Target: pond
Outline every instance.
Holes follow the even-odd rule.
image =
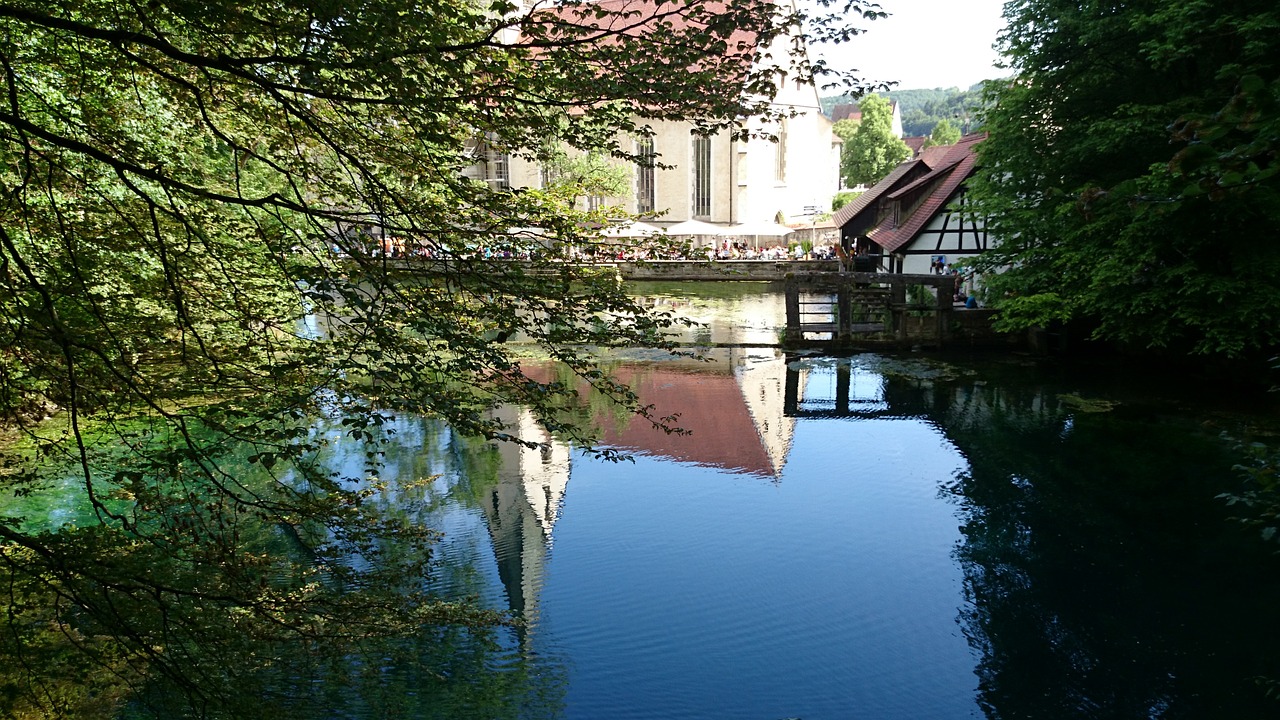
[[[607,431],[610,444],[634,453],[634,463],[602,463],[557,446],[549,454],[493,449],[502,460],[475,504],[443,508],[438,523],[447,530],[439,562],[475,568],[464,590],[483,587],[486,602],[518,611],[529,624],[506,650],[546,670],[561,698],[548,716],[567,718],[1269,717],[1280,711],[1254,679],[1280,677],[1277,562],[1255,533],[1232,522],[1217,493],[1237,488],[1229,444],[1217,434],[1241,416],[1202,414],[1201,409],[1045,378],[1038,369],[875,356],[787,358],[765,350],[728,352],[710,366],[639,363],[620,370],[660,410],[679,410],[693,434],[682,439],[625,424]],[[442,484],[475,482],[442,465]]]
[[[1167,379],[1058,367],[1011,356],[787,355],[766,346],[781,323],[781,298],[766,285],[724,284],[715,287],[637,286],[648,302],[712,324],[689,332],[690,342],[733,344],[708,351],[709,363],[639,352],[616,358],[615,371],[662,414],[678,413],[688,435],[668,434],[597,407],[605,443],[632,455],[625,463],[594,459],[544,433],[519,407],[504,410],[507,419],[545,444],[533,449],[463,438],[438,422],[400,417],[382,477],[393,486],[431,476],[421,520],[442,531],[429,579],[435,591],[513,613],[524,622],[474,642],[446,634],[423,639],[418,665],[384,667],[383,691],[397,709],[388,711],[334,691],[320,717],[821,719],[828,718],[1264,718],[1280,716],[1280,702],[1266,696],[1266,681],[1280,681],[1280,561],[1255,528],[1241,524],[1218,494],[1241,488],[1235,439],[1268,427],[1276,415],[1264,399],[1231,403]],[[364,452],[335,429],[326,463],[348,475],[360,475]]]

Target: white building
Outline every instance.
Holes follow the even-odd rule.
[[[725,226],[749,222],[791,221],[826,209],[839,187],[840,140],[832,132],[833,123],[821,112],[817,88],[811,83],[788,79],[784,65],[794,37],[779,37],[771,47],[757,49],[756,69],[769,69],[771,63],[778,78],[776,94],[768,100],[774,109],[793,116],[780,121],[751,118],[746,123],[753,137],[747,141],[735,140],[725,131],[708,137],[694,133],[694,123],[686,121],[650,121],[651,138],[629,139],[638,155],[653,153],[663,168],[636,166],[632,171],[631,193],[622,197],[590,199],[654,218],[662,225],[693,219]],[[490,149],[481,141],[475,148],[481,160],[466,173],[500,188],[542,188],[545,172],[535,163]],[[653,13],[658,6],[653,0],[599,0],[611,9]],[[707,88],[706,92],[744,92],[740,87]],[[667,14],[665,22],[681,22]],[[781,0],[790,8],[791,0]]]

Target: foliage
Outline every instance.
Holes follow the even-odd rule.
[[[937,305],[937,300],[933,292],[923,285],[912,284],[907,287],[906,300],[908,306],[912,308],[909,312],[912,316],[921,317],[932,315]]]
[[[804,19],[755,0],[655,3],[661,35],[605,31],[633,10],[575,1],[525,13],[506,2],[385,0],[381,2],[16,1],[0,7],[0,57],[6,100],[0,114],[0,424],[23,441],[4,447],[0,483],[7,496],[38,497],[73,478],[85,511],[78,525],[50,525],[6,507],[0,526],[0,583],[8,590],[3,652],[4,711],[62,716],[89,712],[86,697],[107,707],[146,688],[171,687],[203,716],[277,714],[297,697],[264,689],[273,667],[306,690],[308,672],[285,673],[285,658],[347,673],[359,647],[491,626],[503,619],[426,592],[432,533],[398,505],[377,472],[394,415],[438,417],[464,434],[520,442],[493,409],[507,402],[528,406],[562,437],[584,437],[554,411],[573,387],[529,378],[504,339],[518,332],[595,388],[644,413],[626,387],[613,383],[586,348],[640,344],[661,347],[672,318],[645,312],[612,280],[561,262],[565,250],[599,243],[561,188],[507,193],[463,177],[479,141],[513,156],[544,159],[546,147],[633,160],[623,140],[662,120],[689,121],[702,132],[747,133],[743,118],[779,115],[769,103],[780,68],[750,62]],[[329,442],[315,421],[325,417],[366,447],[364,461],[337,472],[314,460]],[[883,14],[855,0],[809,21],[817,39],[849,40],[843,13]],[[824,68],[778,56],[790,78],[807,79]],[[489,254],[528,257],[530,267],[486,259]]]
[[[930,136],[940,122],[955,122],[961,132],[975,132],[980,125],[976,117],[982,102],[982,91],[985,81],[963,91],[956,88],[925,90],[894,90],[887,93],[888,97],[900,104],[904,134],[908,136]]]
[[[959,129],[953,126],[950,121],[944,118],[938,122],[924,143],[924,147],[953,145],[959,141],[961,137],[961,133]]]
[[[633,175],[631,168],[614,160],[601,152],[568,153],[562,147],[555,149],[543,164],[550,186],[563,188],[574,201],[581,196],[620,198],[631,195]]]
[[[862,118],[852,136],[843,144],[841,162],[841,176],[847,186],[872,185],[881,179],[900,163],[910,157],[911,152],[907,145],[892,133],[892,117],[889,101],[877,95],[869,95],[860,102]]]
[[[882,92],[886,97],[898,103],[902,114],[903,133],[907,136],[925,136],[931,134],[938,123],[944,120],[952,120],[962,123],[967,117],[970,131],[976,131],[979,126],[976,116],[981,99],[983,83],[979,83],[965,90],[954,88],[914,89],[895,89]],[[835,104],[851,102],[857,99],[848,95],[824,96],[821,101],[824,112],[830,113]]]
[[[831,208],[833,212],[839,210],[861,194],[859,191],[841,191],[833,197]]]
[[[1260,442],[1236,444],[1243,461],[1235,467],[1244,482],[1240,492],[1220,494],[1219,498],[1227,501],[1228,505],[1246,507],[1247,516],[1241,518],[1241,522],[1258,529],[1261,539],[1268,541],[1280,541],[1280,469],[1280,452]]]
[[[1001,312],[995,323],[995,328],[1001,331],[1010,332],[1038,325],[1046,325],[1057,322],[1064,322],[1070,318],[1070,313],[1062,296],[1054,292],[1043,292],[1027,296],[1016,296],[1004,298],[999,305]],[[989,276],[983,276],[989,282],[993,279]]]
[[[856,133],[860,122],[859,120],[851,119],[846,118],[835,122],[833,125],[833,133],[843,141],[848,142],[852,140]]]
[[[999,42],[1018,75],[1012,80],[989,83],[984,123],[991,136],[980,148],[982,166],[973,193],[1000,247],[978,263],[1005,272],[988,278],[994,304],[1019,313],[1004,319],[1006,326],[1025,326],[1068,318],[1094,327],[1094,336],[1127,346],[1233,357],[1252,355],[1280,343],[1280,251],[1270,239],[1280,231],[1276,149],[1280,12],[1271,4],[1249,0],[1219,3],[1154,0],[1121,6],[1070,3],[1057,0],[1022,0],[1005,5],[1008,27]]]

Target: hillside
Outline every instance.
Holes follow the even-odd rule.
[[[938,121],[945,118],[950,119],[956,127],[963,130],[964,117],[970,118],[968,130],[973,131],[979,125],[973,118],[976,108],[980,102],[982,83],[978,83],[966,90],[955,88],[918,89],[896,90],[882,94],[899,103],[902,110],[903,129],[906,136],[928,135]],[[836,104],[855,101],[844,95],[821,97],[823,111],[828,114]]]

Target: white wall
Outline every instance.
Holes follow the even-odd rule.
[[[811,84],[801,84],[792,79],[783,79],[771,101],[777,110],[800,113],[786,121],[785,174],[780,180],[775,171],[779,144],[757,137],[745,142],[733,142],[725,132],[713,137],[711,151],[712,195],[711,214],[698,219],[720,224],[773,221],[780,211],[787,222],[804,222],[806,207],[815,206],[818,212],[829,212],[831,198],[839,190],[839,146],[830,121],[821,113],[817,89]],[[652,122],[655,149],[659,162],[673,167],[655,170],[655,208],[664,224],[692,219],[693,172],[691,157],[693,139],[691,122]],[[541,188],[541,171],[535,164],[516,158],[509,159],[511,187]],[[779,59],[767,62],[786,64],[792,39],[780,38],[759,57]],[[778,123],[767,124],[757,119],[749,125],[756,133],[778,134]],[[631,196],[617,200],[629,212],[637,211],[634,191]]]

